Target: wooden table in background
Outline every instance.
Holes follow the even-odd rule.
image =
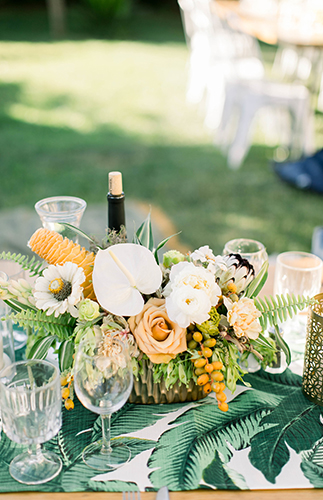
[[[282,31],[279,26],[278,16],[267,16],[253,15],[252,13],[241,8],[240,2],[236,0],[216,0],[214,3],[214,9],[221,18],[227,21],[231,28],[240,30],[245,32],[268,44],[275,45],[282,43],[290,44],[302,47],[323,47],[323,31],[319,34],[308,33],[306,38],[300,34],[295,26],[295,29]]]
[[[322,489],[290,489],[286,490],[279,489],[277,490],[247,490],[243,491],[223,490],[217,490],[213,491],[207,490],[199,490],[179,492],[169,492],[170,500],[319,500],[322,496]],[[93,492],[63,493],[27,492],[22,493],[2,493],[1,496],[6,500],[94,500],[123,500],[123,493]],[[156,492],[147,492],[145,493],[140,493],[141,500],[156,500]]]

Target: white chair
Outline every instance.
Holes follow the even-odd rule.
[[[306,86],[295,84],[288,84],[266,81],[256,81],[245,82],[237,81],[226,84],[226,95],[221,123],[218,132],[219,138],[218,140],[227,156],[228,166],[233,169],[239,168],[249,151],[252,137],[252,125],[257,114],[261,109],[268,108],[288,112],[290,119],[289,142],[288,146],[291,154],[297,157],[302,153],[311,154],[314,148],[313,139],[313,115],[310,102],[310,94]],[[272,126],[280,128],[281,115],[277,114],[270,117],[276,119]],[[285,130],[280,130],[282,137]],[[283,128],[287,126],[285,120]]]
[[[191,56],[190,74],[188,90],[188,100],[197,102],[205,96],[205,124],[213,131],[215,144],[221,147],[228,158],[228,165],[232,168],[239,168],[250,148],[252,131],[251,129],[254,119],[261,109],[270,109],[275,128],[289,129],[288,147],[295,156],[302,152],[309,153],[313,152],[313,115],[311,111],[310,94],[306,87],[298,84],[287,84],[280,82],[272,82],[265,79],[259,44],[254,38],[239,31],[234,31],[216,17],[211,10],[211,0],[178,0],[182,6],[184,1],[190,2],[189,14],[192,24],[190,43]],[[287,115],[288,121],[282,121]]]
[[[221,116],[221,107],[223,106],[225,81],[232,77],[232,73],[242,79],[246,73],[245,69],[248,65],[248,74],[256,79],[264,77],[264,69],[259,48],[252,38],[246,35],[234,32],[211,11],[211,0],[178,0],[186,40],[190,53],[187,92],[187,101],[196,104],[207,98],[206,109],[217,109],[216,113],[207,114],[206,123],[211,129],[216,127],[216,117]],[[237,62],[234,66],[230,62],[233,58]]]

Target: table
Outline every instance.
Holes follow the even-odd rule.
[[[323,28],[321,33],[307,33],[307,36],[299,32],[295,26],[294,29],[284,30],[280,28],[279,20],[277,16],[269,16],[263,17],[255,15],[248,11],[242,8],[240,2],[236,0],[216,0],[213,7],[221,18],[226,19],[232,28],[240,29],[262,41],[269,44],[274,45],[281,43],[286,43],[304,47],[323,47]]]
[[[198,499],[205,500],[280,500],[283,494],[286,500],[315,500],[321,493],[321,489],[264,489],[242,491],[222,490],[198,490],[189,491],[170,491],[170,500],[194,500]],[[85,499],[96,500],[122,500],[122,493],[118,492],[89,491],[71,492],[58,492],[40,491],[36,492],[20,491],[12,493],[2,493],[2,496],[11,500],[25,500],[29,498],[47,500],[81,500]],[[323,409],[314,405],[306,400],[300,393],[300,378],[292,376],[292,385],[287,387],[282,386],[287,398],[289,392],[294,391],[296,397],[302,399],[302,404],[305,403],[307,409],[314,412],[316,416],[315,421],[317,425],[318,417],[322,419]],[[264,386],[267,380],[273,376],[264,374],[257,381],[258,375],[249,375],[253,388],[258,390]],[[76,403],[76,411],[82,409],[86,414],[87,422],[94,423],[97,417],[86,410],[78,403]],[[5,486],[7,482],[3,474],[4,464],[0,464],[0,493],[5,490]],[[141,500],[151,500],[155,499],[155,492],[149,491],[141,493]],[[311,434],[316,435],[315,440],[320,434],[323,438],[323,426],[320,424],[316,430],[311,425]],[[268,288],[266,293],[270,293],[274,271],[273,263],[269,271]],[[64,411],[65,418],[70,422],[77,419],[77,413]],[[227,414],[222,414],[215,408],[213,412],[216,418],[225,419]],[[0,459],[7,447],[1,448],[4,443],[0,441]],[[181,409],[184,405],[178,405],[176,409]],[[137,405],[129,405],[130,410]],[[247,391],[240,393],[248,395]],[[291,406],[287,404],[286,406],[287,410]],[[78,445],[73,442],[73,447]],[[258,401],[258,395],[254,400]],[[299,479],[295,475],[295,481]],[[235,414],[240,414],[240,410]],[[288,423],[291,420],[287,418]],[[160,406],[157,410],[161,410]],[[201,419],[194,419],[198,421]]]
[[[103,494],[111,500],[121,498],[121,493],[106,493],[114,489],[157,489],[167,483],[171,490],[171,500],[180,500],[189,497],[231,499],[233,494],[244,498],[246,493],[256,499],[278,498],[279,491],[288,497],[293,491],[285,488],[302,485],[306,488],[321,487],[323,483],[317,457],[323,434],[322,417],[323,409],[308,401],[301,392],[301,378],[287,371],[279,375],[273,375],[262,371],[255,374],[250,374],[245,378],[252,384],[252,390],[239,385],[236,397],[230,401],[229,413],[220,412],[212,396],[198,402],[180,404],[143,406],[128,404],[112,417],[112,437],[118,439],[120,435],[132,449],[132,462],[117,471],[101,474],[86,467],[80,457],[80,453],[86,444],[97,439],[101,432],[97,416],[87,410],[77,401],[74,410],[63,413],[64,424],[59,434],[43,446],[61,455],[64,464],[63,471],[59,477],[40,487],[42,497],[58,490],[65,490],[55,494],[58,500],[68,498],[101,498]],[[3,434],[0,443],[0,456],[4,462],[0,468],[0,492],[16,490],[16,493],[7,493],[9,498],[26,498],[30,493],[18,493],[33,488],[15,482],[9,477],[8,467],[11,457],[19,452],[19,447]],[[187,488],[193,490],[200,485],[210,488],[229,488],[223,491],[175,491]],[[310,499],[317,494],[313,489],[305,489],[301,496]],[[258,486],[265,491],[229,491]],[[150,500],[156,494],[152,492],[142,493],[142,499]],[[283,492],[268,488],[283,487]],[[69,493],[76,490],[85,490],[80,493]]]
[[[287,79],[291,81],[300,81],[308,87],[313,96],[313,106],[321,108],[320,97],[322,76],[323,72],[323,28],[318,32],[314,32],[310,29],[300,31],[297,25],[292,25],[287,27],[279,21],[279,16],[269,16],[263,17],[252,13],[248,10],[243,9],[239,1],[235,0],[216,0],[213,4],[214,10],[219,17],[226,21],[232,29],[245,32],[261,41],[270,45],[277,45],[283,49],[289,49],[293,51],[297,59],[286,72]],[[282,66],[280,70],[283,76],[285,71]],[[291,56],[287,55],[290,61],[292,56]]]

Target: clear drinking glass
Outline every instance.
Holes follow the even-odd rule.
[[[303,295],[313,297],[320,291],[322,280],[322,260],[314,254],[304,252],[292,251],[279,254],[276,261],[274,284],[274,294],[286,294]]]
[[[11,261],[5,260],[1,260],[0,265],[1,269],[5,272],[7,276],[7,280],[12,279],[17,281],[20,279],[27,279],[27,277],[29,282],[30,281],[25,270],[23,269],[19,263]],[[14,350],[22,349],[26,345],[27,341],[27,334],[24,329],[15,324],[12,325],[13,332],[14,346]],[[0,279],[1,277],[1,271],[0,273]]]
[[[0,404],[3,430],[12,441],[28,445],[28,450],[14,458],[10,464],[9,470],[12,477],[19,482],[31,485],[42,484],[52,479],[58,475],[62,467],[62,462],[53,452],[41,450],[41,444],[53,438],[59,431],[61,424],[61,397],[60,376],[58,368],[49,362],[41,360],[28,360],[12,364],[0,372]]]
[[[223,255],[227,255],[232,253],[236,253],[240,254],[242,258],[247,259],[253,266],[255,271],[255,275],[257,275],[265,261],[269,259],[265,248],[263,244],[255,240],[251,239],[240,238],[231,240],[226,243],[223,251]]]
[[[75,358],[74,377],[74,383],[76,395],[83,405],[90,410],[101,415],[102,429],[102,439],[86,447],[82,454],[83,461],[91,468],[103,471],[119,467],[130,460],[131,452],[127,446],[121,443],[112,443],[110,436],[111,414],[121,408],[129,397],[133,383],[133,375],[128,348],[123,342],[112,338],[110,343],[106,345],[104,356],[102,352],[102,337],[93,340],[81,342]]]
[[[43,199],[39,201],[35,204],[35,209],[41,220],[43,227],[57,232],[77,242],[77,237],[74,231],[71,230],[62,225],[63,222],[68,223],[78,228],[87,205],[83,199],[69,196],[56,196]]]
[[[309,297],[313,297],[320,292],[322,281],[322,274],[323,264],[321,259],[315,255],[310,253],[295,251],[290,251],[279,254],[276,261],[274,283],[274,295],[289,294],[294,294],[295,296],[302,295]],[[304,353],[305,344],[306,322],[307,310],[301,312],[291,320],[286,321],[282,326],[284,333],[284,337],[291,349],[292,353],[292,359],[297,359],[298,355]]]

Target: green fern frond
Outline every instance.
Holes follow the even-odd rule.
[[[0,255],[0,260],[9,260],[17,263],[21,265],[23,269],[29,271],[30,276],[41,275],[42,271],[43,262],[36,260],[34,256],[31,258],[28,257],[19,253],[19,254],[8,252],[2,252]]]
[[[315,300],[308,297],[301,296],[295,297],[293,294],[288,296],[280,295],[265,297],[264,300],[258,297],[254,301],[255,305],[262,315],[259,319],[260,323],[264,331],[269,326],[274,326],[287,320],[289,316],[291,319],[297,312],[302,310],[310,305],[314,304]]]
[[[61,315],[57,318],[53,315],[48,315],[43,311],[39,310],[27,310],[16,313],[13,313],[8,316],[14,322],[19,324],[23,328],[33,328],[35,333],[39,330],[44,330],[50,334],[58,337],[59,341],[68,340],[73,333],[75,323],[75,319],[70,317],[69,315]]]

